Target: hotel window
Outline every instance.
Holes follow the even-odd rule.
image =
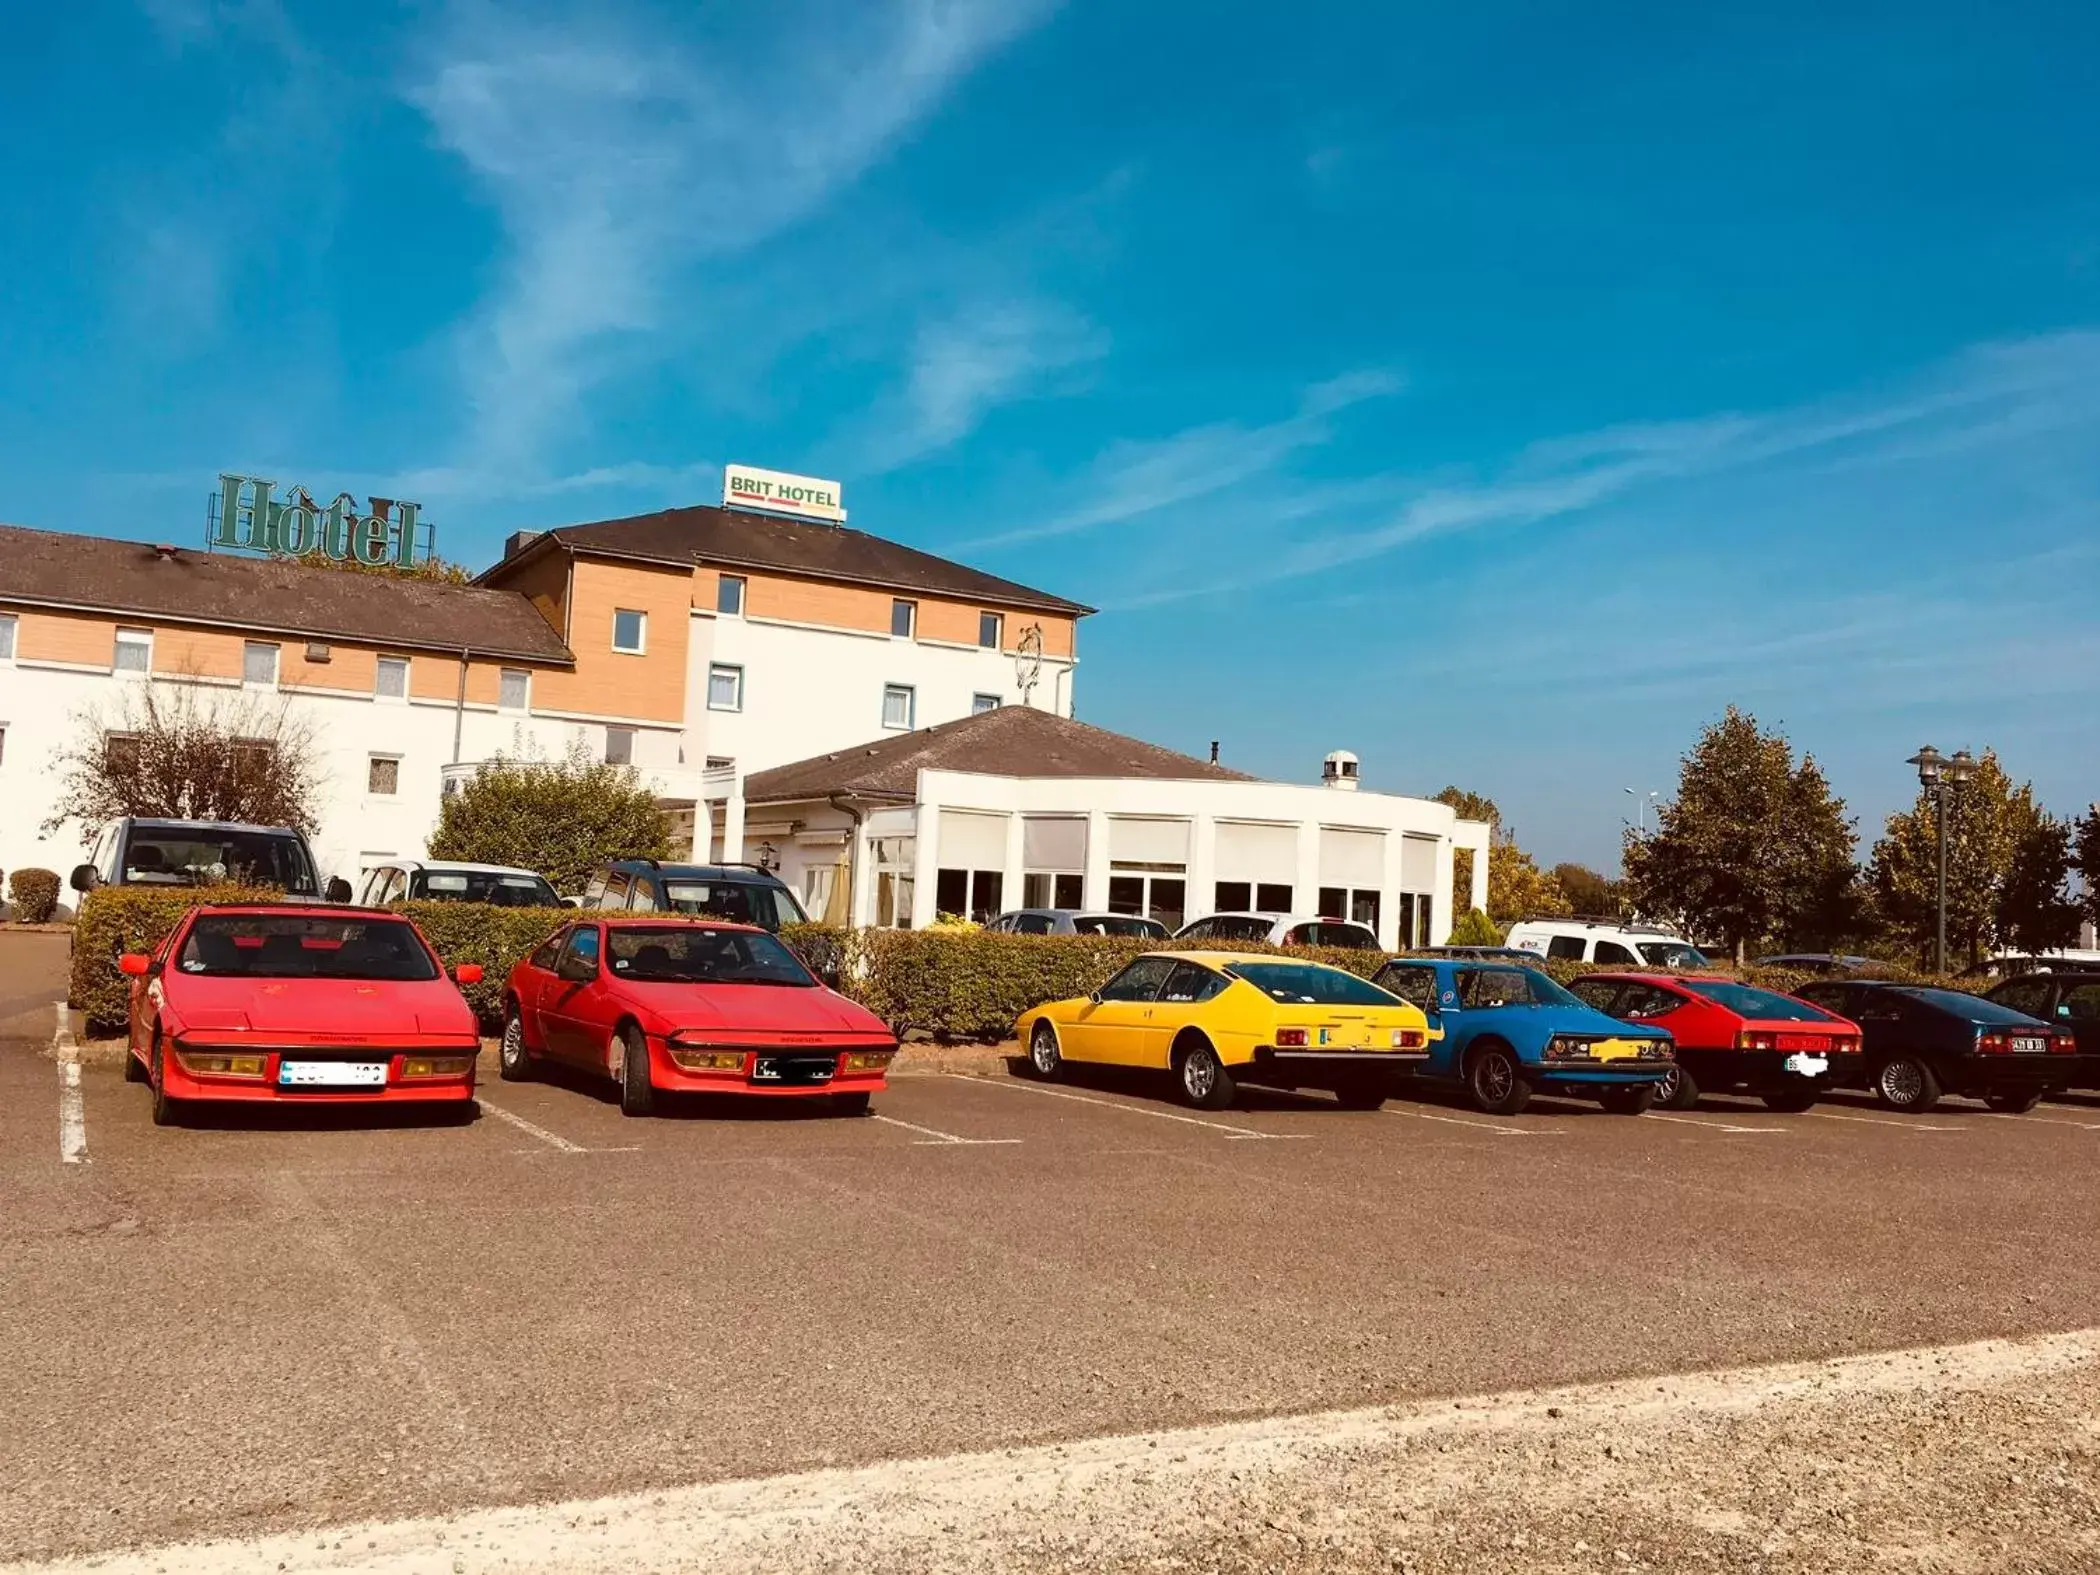
[[[742,711],[744,670],[741,666],[717,663],[711,665],[709,672],[708,707],[712,710],[733,712]]]
[[[244,649],[243,682],[251,685],[274,686],[278,677],[279,646],[273,643],[259,642],[245,642]]]
[[[375,694],[379,698],[405,699],[408,693],[409,671],[409,659],[391,658],[380,657],[376,665]]]
[[[527,670],[501,669],[499,675],[499,709],[509,711],[524,711],[529,708],[530,686],[530,674]]]
[[[912,638],[915,632],[916,614],[916,602],[905,599],[896,599],[892,601],[891,634],[897,638]]]
[[[1001,696],[994,694],[978,693],[973,695],[971,711],[973,715],[999,709],[1002,703]]]
[[[12,615],[0,615],[0,660],[12,660],[16,652],[17,618]]]
[[[915,709],[915,690],[912,686],[892,684],[885,686],[882,707],[882,724],[886,729],[909,730],[914,727]]]
[[[644,654],[646,641],[646,613],[638,610],[616,609],[613,616],[612,649],[627,654]]]
[[[1003,616],[993,612],[980,612],[978,644],[983,648],[998,649],[1002,646],[1003,628]]]
[[[713,756],[705,756],[704,763],[704,769],[710,771],[734,768],[735,757]]]
[[[115,635],[114,670],[120,672],[148,673],[151,668],[152,644],[153,637],[151,630],[118,628]]]
[[[607,727],[605,741],[605,759],[608,764],[632,765],[635,737],[635,730],[630,728]]]
[[[393,796],[398,794],[400,757],[377,755],[371,755],[368,764],[368,793],[377,796]]]
[[[722,575],[718,578],[717,597],[717,613],[737,617],[743,613],[746,587],[746,580],[743,576]]]

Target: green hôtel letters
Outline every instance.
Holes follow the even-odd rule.
[[[243,548],[291,557],[319,554],[372,567],[392,563],[404,568],[413,566],[419,504],[373,497],[369,513],[357,514],[351,494],[341,493],[323,509],[303,487],[293,487],[281,502],[273,496],[273,480],[220,473],[220,506],[209,537],[213,547]]]

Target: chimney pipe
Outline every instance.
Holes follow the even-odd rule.
[[[1220,741],[1212,740],[1210,744],[1209,757],[1210,763],[1215,764],[1219,763],[1220,749]]]

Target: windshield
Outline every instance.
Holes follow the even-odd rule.
[[[770,985],[814,988],[815,980],[787,948],[771,934],[721,930],[692,925],[638,926],[614,925],[607,932],[611,972],[623,979],[647,982]]]
[[[480,872],[420,870],[412,874],[407,892],[414,899],[469,902],[508,907],[549,908],[562,906],[551,885],[539,876]]]
[[[183,974],[216,977],[299,978],[417,982],[438,979],[439,971],[429,952],[409,924],[396,920],[308,915],[206,914],[197,917],[180,951],[176,969]]]
[[[2036,1019],[1996,1002],[1960,992],[1926,987],[1908,987],[1904,993],[1976,1024],[2031,1025]]]
[[[1071,921],[1076,934],[1144,938],[1161,938],[1168,935],[1164,925],[1154,919],[1119,915],[1089,915],[1076,917]]]
[[[1727,981],[1703,981],[1685,980],[1684,987],[1744,1017],[1757,1019],[1824,1022],[1828,1020],[1828,1014],[1807,1002],[1769,991]]]
[[[1299,1004],[1369,1006],[1390,1006],[1401,1004],[1396,997],[1359,976],[1317,964],[1280,962],[1234,964],[1226,972],[1255,986],[1277,1002]]]
[[[792,894],[784,887],[752,881],[666,879],[664,883],[665,906],[679,912],[756,925],[773,932],[785,925],[807,923],[807,917]]]
[[[292,895],[319,896],[319,888],[301,840],[288,833],[219,830],[203,827],[150,829],[133,826],[125,847],[120,884],[201,885],[230,881],[276,887]]]
[[[1543,973],[1530,968],[1497,966],[1488,968],[1466,968],[1457,970],[1458,993],[1462,1007],[1475,1008],[1521,1005],[1581,1006],[1582,1002]]]
[[[1646,962],[1652,966],[1676,970],[1689,969],[1702,969],[1710,965],[1708,958],[1696,948],[1683,942],[1638,942],[1638,948]]]

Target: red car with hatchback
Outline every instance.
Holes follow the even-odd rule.
[[[471,1009],[418,928],[397,914],[329,905],[283,904],[194,907],[150,954],[125,954],[119,964],[131,983],[127,1078],[151,1084],[155,1124],[170,1125],[192,1104],[265,1102],[285,1105],[429,1103],[471,1118],[478,1031]],[[480,980],[480,968],[465,964],[454,975],[461,984]]]
[[[825,1097],[842,1113],[866,1114],[898,1046],[882,1019],[824,986],[777,937],[756,926],[655,917],[578,921],[559,930],[513,969],[506,986],[500,1072],[505,1079],[529,1078],[538,1060],[568,1064],[615,1080],[624,1114],[651,1114],[661,1093],[691,1093],[793,1098]]]
[[[1568,987],[1585,1002],[1622,1020],[1667,1029],[1675,1043],[1675,1065],[1657,1088],[1656,1109],[1685,1109],[1695,1104],[1701,1092],[1750,1092],[1781,1113],[1807,1111],[1824,1092],[1853,1080],[1861,1064],[1862,1034],[1858,1024],[1804,1000],[1711,975],[1606,974],[1580,977]]]

